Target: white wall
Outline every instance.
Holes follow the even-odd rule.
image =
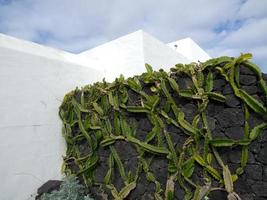
[[[200,61],[203,62],[211,58],[199,45],[190,38],[185,38],[183,39],[169,43],[167,45],[177,52],[180,53],[192,62],[196,62]]]
[[[0,42],[0,143],[0,179],[1,177],[0,196],[0,200],[26,200],[33,194],[40,185],[50,179],[59,179],[61,175],[60,169],[62,162],[62,156],[65,152],[63,138],[61,132],[61,122],[58,116],[58,109],[65,94],[77,86],[82,86],[102,79],[102,73],[85,66],[78,65],[49,57],[26,53],[12,49],[2,48]],[[37,47],[34,51],[38,51]]]
[[[90,62],[92,67],[96,69],[104,69],[104,73],[107,81],[112,81],[121,74],[122,74],[126,77],[132,76],[140,73],[145,70],[144,63],[143,46],[142,39],[142,35],[141,31],[137,31],[104,44],[97,47],[84,52],[78,55],[81,60]]]
[[[122,74],[126,77],[137,75],[143,73],[145,70],[145,62],[151,65],[155,70],[164,69],[168,71],[170,67],[172,67],[178,63],[190,63],[191,61],[169,47],[157,39],[141,30],[132,33],[109,42],[87,51],[83,52],[79,55],[80,58],[85,64],[87,59],[91,63],[90,65],[97,69],[104,69],[105,73],[106,80],[112,81],[121,74]]]
[[[158,70],[161,68],[167,71],[169,71],[172,66],[173,68],[175,64],[182,63],[186,64],[191,62],[191,60],[190,60],[180,53],[177,52],[159,40],[152,36],[142,31],[143,39],[143,45],[144,63],[146,63],[150,64],[153,68],[153,69]]]

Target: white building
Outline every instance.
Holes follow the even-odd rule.
[[[0,200],[20,200],[33,199],[38,187],[50,179],[60,179],[61,175],[60,171],[62,160],[65,150],[64,142],[61,136],[61,122],[58,116],[58,108],[64,95],[72,89],[100,80],[104,77],[110,82],[121,74],[127,77],[142,73],[145,69],[143,64],[148,63],[156,69],[162,68],[167,70],[177,63],[188,63],[199,60],[203,61],[210,58],[199,46],[190,39],[181,40],[167,45],[150,35],[140,30],[79,54],[73,54],[0,34],[0,150],[0,176],[1,180],[0,195]]]

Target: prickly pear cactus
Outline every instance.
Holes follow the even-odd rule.
[[[261,73],[259,67],[249,61],[251,54],[242,54],[239,58],[223,57],[212,59],[204,63],[192,63],[188,65],[178,64],[168,73],[161,70],[157,72],[153,70],[151,66],[146,65],[147,72],[139,76],[125,79],[121,76],[112,83],[100,82],[72,91],[66,95],[59,111],[64,127],[63,133],[67,144],[67,151],[64,159],[63,170],[67,175],[74,174],[80,178],[96,199],[114,199],[118,200],[127,199],[186,199],[200,200],[205,199],[226,199],[230,200],[263,198],[267,196],[266,146],[267,138],[267,93],[266,76]],[[256,176],[258,169],[262,173]]]

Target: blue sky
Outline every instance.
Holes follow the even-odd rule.
[[[190,37],[194,40],[212,56],[219,56],[223,55],[236,56],[243,52],[251,52],[254,56],[253,61],[260,65],[263,71],[267,72],[267,0],[172,0],[91,0],[0,0],[0,32],[9,35],[76,53],[93,47],[137,30],[142,29],[158,38],[164,42],[171,42],[186,37]]]

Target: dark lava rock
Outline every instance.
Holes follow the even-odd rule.
[[[209,199],[214,200],[227,200],[227,192],[224,192],[217,190],[212,192],[208,195],[209,197]]]
[[[98,152],[99,156],[104,157],[108,157],[110,153],[110,151],[108,147],[104,147],[100,146],[98,150]]]
[[[246,200],[255,200],[255,197],[256,195],[252,193],[253,194],[248,194],[240,195],[241,199]]]
[[[136,133],[136,138],[140,140],[140,141],[144,141],[146,137],[146,136],[148,133],[148,131],[145,131],[141,129],[138,129]]]
[[[214,102],[210,102],[207,107],[208,116],[211,116],[212,117],[221,112],[224,108],[224,106],[220,103]]]
[[[148,192],[144,194],[141,198],[141,200],[154,200],[154,195],[152,193],[148,193]]]
[[[131,198],[133,199],[137,199],[141,197],[139,196],[143,196],[144,192],[145,194],[146,188],[149,183],[148,183],[144,173],[141,173],[141,174],[137,182],[137,184],[135,190],[134,189],[131,193]]]
[[[81,153],[81,157],[83,157],[89,154],[91,150],[89,147],[89,144],[87,140],[83,140],[78,144],[79,146],[78,145],[79,149],[79,150]]]
[[[192,181],[196,184],[201,184],[199,185],[203,184],[200,182],[204,179],[204,175],[203,168],[198,165],[195,165],[194,169],[194,173],[192,175]],[[211,160],[214,161],[214,160],[215,159]],[[212,166],[214,166],[213,164]]]
[[[262,122],[262,117],[258,114],[254,112],[252,112],[250,111],[248,122],[251,129],[252,128],[262,123],[263,121]]]
[[[254,141],[249,145],[249,149],[252,153],[257,154],[258,154],[261,148],[261,146],[258,142],[257,140],[255,141]]]
[[[247,75],[240,75],[240,84],[243,85],[252,85],[256,84],[257,80],[255,76]]]
[[[222,111],[223,112],[218,113],[215,117],[219,123],[222,128],[224,128],[234,126],[242,126],[244,123],[244,115],[241,109],[229,108],[227,108]]]
[[[266,143],[267,143],[267,130],[266,129],[260,134],[259,138],[261,143]],[[267,144],[264,145],[266,146]]]
[[[175,146],[180,144],[180,146],[184,143],[187,138],[184,134],[185,133],[182,133],[180,129],[177,128],[176,131],[172,131],[168,130],[168,131]],[[175,129],[170,129],[173,130]]]
[[[193,83],[192,82],[192,81],[189,77],[185,76],[177,76],[176,80],[181,90],[182,89],[187,89],[191,87]]]
[[[254,72],[248,68],[244,66],[241,65],[240,68],[240,74],[250,75],[254,75]]]
[[[255,199],[253,200],[266,200],[267,198],[263,197],[255,197]]]
[[[45,193],[50,193],[55,190],[59,190],[60,186],[62,182],[63,181],[57,180],[49,180],[40,187],[38,188],[37,193],[38,194],[36,198],[37,199],[39,199],[41,196],[42,195]]]
[[[226,99],[226,102],[225,102],[228,107],[236,107],[240,105],[240,100],[233,94],[228,94],[230,95],[225,95]]]
[[[267,167],[264,167],[263,171],[264,169],[263,175],[263,179],[266,183],[267,181]]]
[[[90,197],[91,197],[95,200],[97,200],[110,199],[107,197],[111,196],[110,192],[106,189],[98,187],[92,186],[94,187],[90,187]]]
[[[123,179],[122,179],[120,174],[118,170],[114,170],[114,174],[112,178],[112,183],[113,181],[115,188],[116,186],[116,189],[120,191],[125,185],[124,186],[124,182]]]
[[[226,137],[223,131],[217,128],[215,128],[212,133],[213,138],[225,138]]]
[[[139,162],[138,158],[134,156],[135,157],[132,157],[127,161],[124,163],[126,171],[128,172],[131,171],[131,174],[135,174],[138,166],[138,162]]]
[[[230,163],[228,165],[229,169],[231,172],[235,172],[240,166],[240,164]]]
[[[156,171],[162,168],[167,168],[168,164],[164,158],[154,158],[151,164],[151,169],[152,171]]]
[[[127,106],[136,106],[140,105],[140,100],[137,94],[132,90],[128,90],[128,95],[129,97],[127,102]]]
[[[169,124],[167,128],[168,132],[174,133],[176,137],[177,136],[178,136],[182,134],[182,130],[175,126],[171,124],[170,125]]]
[[[251,185],[252,188],[254,193],[258,196],[263,197],[267,197],[267,182],[259,182],[261,181],[254,183],[256,184]]]
[[[224,79],[215,79],[213,83],[213,90],[216,91],[222,91],[224,86],[225,86],[226,82]]]
[[[184,198],[185,193],[184,190],[181,189],[179,185],[180,184],[175,184],[174,194],[175,198],[175,199],[179,200],[183,200]]]
[[[231,163],[238,164],[240,163],[241,154],[241,150],[240,148],[238,149],[233,149],[233,150],[229,152],[228,157],[229,155],[229,160]]]
[[[133,156],[137,156],[138,155],[135,148],[132,144],[125,141],[117,141],[114,146],[115,146],[116,149],[119,155],[122,160],[127,160]]]
[[[161,183],[166,183],[167,182],[167,178],[168,170],[167,168],[160,168],[159,170],[155,172],[155,176],[157,180]]]
[[[246,173],[248,178],[250,179],[257,180],[257,181],[262,180],[263,170],[262,172],[262,167],[259,165],[248,165],[246,168]]]
[[[233,92],[232,87],[228,84],[226,85],[225,86],[222,93],[225,95],[228,94],[233,94]]]
[[[254,155],[254,154],[249,151],[248,156],[248,163],[250,164],[254,164],[256,161]]]
[[[250,179],[246,177],[247,178],[246,181],[248,185],[252,185],[256,183],[256,180]]]
[[[242,89],[247,92],[247,93],[253,95],[251,94],[256,94],[259,90],[258,91],[258,87],[254,86],[241,86],[241,90]]]
[[[266,166],[267,164],[267,146],[265,145],[261,150],[259,154],[258,161],[264,163]]]
[[[100,163],[96,169],[95,172],[95,181],[98,183],[102,183],[104,182],[104,178],[108,170],[109,169],[107,164],[102,162],[100,162]]]
[[[208,118],[208,123],[210,131],[214,131],[216,127],[217,120],[216,119],[212,117],[208,117],[207,120]]]
[[[255,94],[251,96],[253,97],[258,101],[260,101],[258,102],[264,105],[263,98],[260,98],[262,97],[257,94]]]
[[[142,129],[143,131],[147,131],[147,132],[151,131],[152,127],[151,122],[146,118],[142,118],[144,119],[139,120],[139,124],[138,124],[141,130]]]
[[[236,164],[240,164],[241,158],[241,156],[242,148],[239,146],[232,148],[230,152],[229,150],[229,153],[227,153],[229,158],[229,162],[232,163]],[[256,161],[255,160],[254,156],[250,151],[248,154],[248,164],[255,164]]]
[[[195,116],[197,112],[197,108],[196,105],[189,103],[185,105],[181,108],[185,115],[185,119],[191,122],[192,122],[192,121]]]
[[[232,127],[226,128],[225,131],[225,136],[226,134],[229,138],[237,140],[245,138],[244,137],[244,128],[240,126],[234,126]]]
[[[235,191],[236,191],[240,194],[252,193],[251,192],[251,186],[248,184],[246,176],[242,175],[242,176],[238,178],[239,179],[235,182],[234,186],[235,184]]]

